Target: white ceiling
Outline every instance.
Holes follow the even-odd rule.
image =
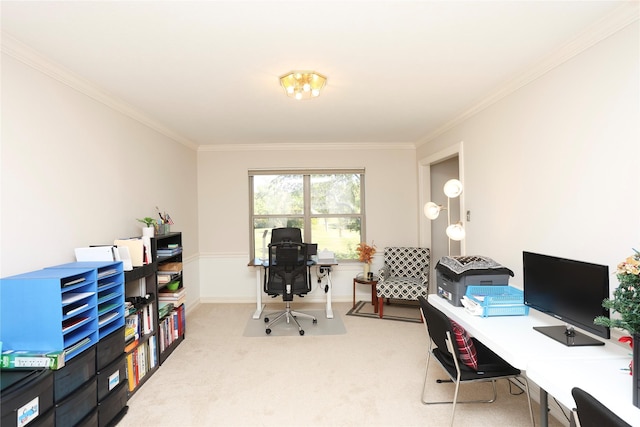
[[[132,107],[150,123],[155,123],[191,146],[279,143],[400,143],[419,144],[446,128],[447,124],[486,102],[545,61],[625,2],[611,1],[296,1],[1,1],[0,6],[3,40],[16,39],[38,52],[43,57]],[[293,69],[313,69],[328,76],[327,86],[319,98],[302,102],[287,98],[279,85],[278,76]]]

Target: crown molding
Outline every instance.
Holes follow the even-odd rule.
[[[231,151],[235,152],[242,151],[324,151],[368,150],[415,150],[416,147],[414,143],[277,143],[257,144],[229,144],[207,145],[201,145],[198,149],[199,152],[218,152]]]
[[[532,68],[504,85],[475,105],[464,111],[456,117],[446,122],[440,127],[416,143],[417,148],[431,141],[467,120],[493,104],[539,78],[579,54],[623,29],[629,25],[639,20],[640,16],[640,2],[633,0],[625,3],[593,24],[573,39],[563,45]]]
[[[41,55],[2,30],[0,50],[4,53],[32,68],[105,105],[110,108],[131,118],[167,137],[193,150],[197,150],[197,144],[172,131],[145,115],[128,104],[105,91],[88,81],[78,76],[58,65],[46,59]]]

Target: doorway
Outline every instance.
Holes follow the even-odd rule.
[[[436,220],[428,220],[422,212],[423,205],[430,201],[446,207],[447,199],[443,191],[444,183],[450,179],[458,179],[464,183],[463,176],[463,155],[462,151],[463,143],[462,142],[419,161],[420,221],[420,245],[430,248],[431,259],[430,284],[430,293],[436,290],[434,268],[440,257],[451,255],[463,255],[465,251],[465,240],[459,241],[449,241],[445,231],[448,224],[447,215],[450,214],[451,222],[461,221],[465,223],[461,213],[464,213],[464,193],[459,197],[450,201],[450,212],[444,210]]]

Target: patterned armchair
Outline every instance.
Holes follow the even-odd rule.
[[[430,250],[427,248],[413,247],[386,247],[384,250],[384,265],[379,271],[379,280],[377,284],[378,310],[381,319],[383,316],[383,304],[385,298],[390,298],[408,300],[417,300],[418,296],[428,297],[429,264],[430,256]]]

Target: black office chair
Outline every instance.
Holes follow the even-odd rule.
[[[295,242],[298,243],[302,243],[302,234],[300,228],[289,227],[273,228],[271,234],[271,244],[279,243],[285,241]]]
[[[582,389],[576,387],[572,389],[572,394],[577,406],[572,412],[571,426],[580,427],[600,427],[604,426],[611,427],[632,427],[621,419],[591,395]]]
[[[286,304],[285,311],[273,314],[277,316],[272,322],[267,316],[263,319],[267,324],[265,332],[269,335],[272,331],[271,327],[283,318],[288,324],[292,319],[297,326],[301,336],[305,333],[296,317],[312,318],[313,324],[317,324],[317,318],[311,315],[291,310],[291,305],[294,295],[303,296],[311,290],[310,269],[308,262],[307,245],[297,242],[283,241],[269,245],[269,264],[265,273],[264,290],[267,294],[275,297],[281,294]]]
[[[475,338],[471,337],[477,360],[477,369],[473,369],[463,362],[459,348],[456,342],[454,327],[448,317],[430,304],[426,298],[419,296],[418,300],[420,304],[422,313],[430,340],[429,350],[427,359],[425,376],[421,398],[422,404],[442,404],[449,403],[453,404],[450,424],[453,425],[457,403],[490,403],[495,401],[497,397],[495,379],[513,379],[520,376],[521,371],[513,367]],[[429,367],[432,355],[447,372],[451,382],[455,383],[455,391],[452,401],[425,401],[425,392]],[[493,388],[493,398],[485,400],[458,401],[459,385],[465,382],[491,381]],[[527,379],[522,377],[521,383],[526,392],[532,426],[535,425],[532,410]],[[448,381],[438,380],[438,383]]]

